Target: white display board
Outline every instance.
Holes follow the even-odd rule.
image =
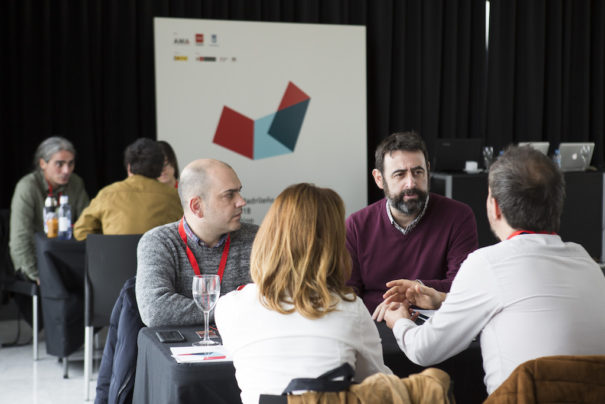
[[[289,184],[308,182],[337,191],[346,203],[347,216],[367,205],[366,120],[366,71],[365,26],[352,26],[155,18],[155,60],[158,139],[165,140],[173,146],[181,169],[191,161],[201,158],[213,158],[227,162],[235,169],[243,185],[242,193],[248,203],[244,210],[242,221],[260,224],[274,198]]]

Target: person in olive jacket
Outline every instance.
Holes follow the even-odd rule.
[[[155,227],[178,220],[183,216],[183,210],[176,189],[158,181],[164,162],[164,154],[156,141],[146,138],[140,138],[126,148],[124,162],[128,177],[124,180],[113,183],[103,188],[91,202],[74,225],[74,237],[78,240],[84,240],[90,233],[109,234],[141,234]]]
[[[72,209],[72,220],[76,220],[90,201],[85,189],[83,180],[74,172],[76,152],[72,143],[64,138],[55,136],[46,139],[37,148],[34,159],[34,170],[20,179],[15,188],[11,202],[10,233],[9,247],[13,264],[19,277],[39,283],[33,234],[44,230],[43,216],[44,201],[50,193],[59,201],[60,195],[67,195]]]

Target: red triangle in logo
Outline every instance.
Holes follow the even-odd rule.
[[[310,98],[308,95],[291,82],[289,82],[286,90],[279,106],[278,111],[307,100]]]

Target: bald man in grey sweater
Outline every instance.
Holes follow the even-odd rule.
[[[258,226],[240,223],[243,205],[247,204],[240,194],[241,184],[234,170],[225,163],[210,159],[192,161],[180,174],[179,193],[185,217],[180,221],[155,228],[145,233],[139,242],[137,256],[138,262],[136,288],[136,296],[142,320],[148,327],[175,325],[203,324],[203,313],[195,304],[192,298],[192,282],[195,265],[202,274],[218,274],[222,256],[226,256],[221,285],[221,296],[251,281],[249,271],[251,248]]]

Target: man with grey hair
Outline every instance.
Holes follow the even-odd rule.
[[[409,289],[398,281],[391,282],[385,303],[388,307],[381,315],[392,329],[400,347],[413,362],[423,366],[436,364],[464,350],[479,333],[487,391],[491,394],[521,363],[544,356],[563,355],[605,355],[605,317],[601,314],[605,303],[605,279],[599,267],[580,244],[562,242],[558,232],[565,194],[563,175],[549,158],[529,147],[511,147],[491,166],[488,178],[487,214],[492,231],[502,242],[471,253],[462,265],[448,295],[421,284]],[[410,304],[429,309],[438,309],[430,320],[419,326],[415,324],[409,309]]]
[[[58,201],[60,195],[67,195],[72,209],[72,219],[74,223],[89,202],[89,198],[85,190],[83,181],[78,175],[74,174],[76,152],[71,142],[61,137],[55,136],[46,139],[37,148],[33,162],[34,170],[20,179],[16,186],[11,203],[10,232],[10,254],[15,268],[20,275],[30,280],[39,282],[36,262],[34,241],[33,237],[34,233],[43,231],[43,212],[44,202],[47,195],[53,195]]]
[[[200,159],[188,164],[181,173],[178,190],[185,216],[179,221],[155,228],[144,234],[139,243],[137,257],[138,261],[136,287],[137,302],[143,323],[150,327],[172,325],[203,324],[203,313],[195,304],[192,297],[192,281],[195,274],[218,274],[221,279],[221,296],[251,281],[249,270],[251,248],[258,226],[241,222],[242,209],[246,203],[240,194],[242,186],[234,170],[224,162],[210,159]]]

